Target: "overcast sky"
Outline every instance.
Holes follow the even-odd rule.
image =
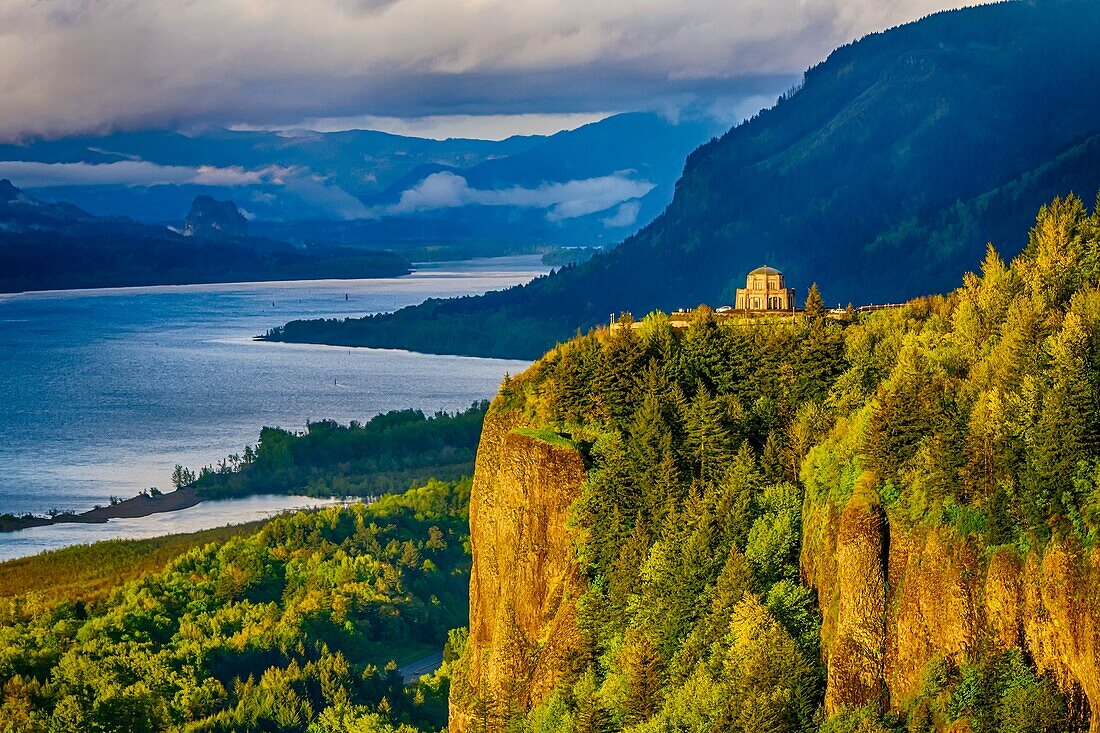
[[[0,0],[0,140],[116,129],[177,128],[211,124],[244,127],[379,128],[441,137],[450,134],[496,137],[525,132],[550,132],[621,110],[674,109],[694,100],[734,118],[769,100],[840,43],[938,10],[968,4],[943,0]]]

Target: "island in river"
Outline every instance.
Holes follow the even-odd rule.
[[[10,532],[34,527],[65,523],[104,523],[111,519],[143,517],[158,513],[179,510],[195,506],[204,499],[195,487],[184,487],[168,493],[143,493],[129,499],[119,501],[108,506],[99,506],[81,513],[64,512],[48,516],[38,516],[31,514],[18,516],[10,514],[0,515],[0,532]]]

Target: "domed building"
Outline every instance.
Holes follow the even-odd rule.
[[[765,266],[754,269],[748,273],[745,288],[736,289],[736,309],[747,311],[794,311],[796,307],[795,289],[786,287],[783,273],[771,267]]]

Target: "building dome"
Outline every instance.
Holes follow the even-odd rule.
[[[783,274],[776,269],[768,266],[762,266],[751,271],[746,278],[746,287],[736,289],[736,301],[735,309],[741,311],[778,311],[793,312],[795,308],[795,290],[786,286]]]

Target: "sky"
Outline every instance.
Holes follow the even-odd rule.
[[[545,133],[578,125],[622,110],[676,111],[692,104],[735,120],[767,104],[836,47],[868,33],[966,3],[933,0],[0,0],[0,142],[128,129],[178,129],[214,125],[238,128],[338,130],[363,127],[431,137],[467,136],[497,139],[513,134]]]

